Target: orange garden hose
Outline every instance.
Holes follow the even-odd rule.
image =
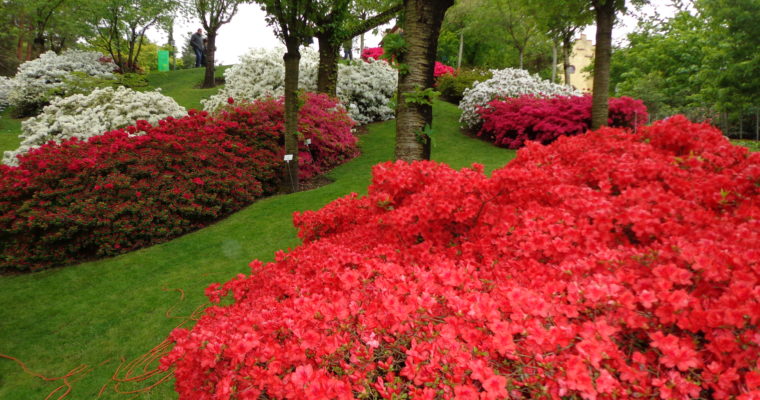
[[[135,394],[131,398],[137,398],[139,394],[147,392],[172,378],[173,370],[161,371],[157,367],[149,368],[153,365],[170,351],[172,343],[168,339],[163,341],[146,353],[127,363],[124,357],[108,382],[103,385],[98,393],[98,399],[106,392],[111,384],[116,394],[125,395]],[[64,375],[57,377],[47,377],[28,368],[26,364],[14,357],[0,353],[0,358],[4,358],[12,361],[19,365],[26,374],[40,379],[47,382],[55,382],[60,381],[61,385],[57,387],[45,397],[45,400],[63,400],[72,392],[72,384],[78,381],[96,368],[86,364],[82,364],[71,370]],[[172,312],[186,298],[183,290],[178,288],[172,289],[163,288],[162,291],[175,291],[180,293],[180,299],[165,312],[166,319],[179,319],[183,321],[174,328],[181,327],[190,321],[197,321],[208,304],[203,304],[195,309],[189,316],[172,316]],[[135,388],[122,388],[124,386],[145,384],[149,379],[151,383],[146,386]],[[97,367],[101,367],[112,360],[108,359],[100,363]]]

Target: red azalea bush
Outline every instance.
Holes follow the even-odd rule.
[[[478,134],[499,146],[514,149],[524,146],[527,141],[537,141],[547,145],[561,136],[570,136],[586,132],[591,125],[591,107],[592,99],[590,95],[583,96],[560,96],[548,98],[529,96],[494,100],[478,110],[483,121]],[[631,127],[645,125],[648,116],[646,108],[642,101],[627,97],[609,98],[609,114],[608,125],[614,127]]]
[[[144,122],[83,141],[72,139],[59,144],[49,143],[19,158],[19,167],[0,166],[0,269],[34,270],[122,253],[163,241],[204,226],[251,203],[254,199],[275,189],[283,163],[283,105],[281,100],[270,99],[230,108],[214,116],[193,112],[181,119],[167,118],[154,127]],[[356,139],[351,133],[353,122],[335,100],[323,95],[307,94],[299,116],[299,130],[305,138],[312,138],[311,152],[302,144],[300,177],[307,179],[357,155]],[[147,132],[140,136],[128,136],[138,131]]]
[[[357,147],[358,139],[351,131],[355,124],[338,100],[332,98],[325,94],[305,93],[301,99],[303,103],[299,111],[298,131],[302,137],[299,138],[299,178],[308,179],[325,172],[357,156],[359,152]],[[221,118],[234,120],[247,125],[254,131],[266,131],[279,136],[284,132],[284,98],[270,98],[255,101],[251,103],[245,102],[232,106],[220,113]],[[305,144],[307,139],[311,141],[310,145]],[[260,144],[251,144],[258,148]],[[229,114],[231,110],[236,112]]]
[[[271,187],[279,164],[278,154],[266,149],[253,148],[225,132],[239,129],[236,123],[212,119],[205,113],[194,114],[180,119],[167,118],[154,127],[145,122],[91,138],[85,142],[75,139],[45,145],[19,158],[19,167],[0,166],[0,268],[32,270],[117,254],[166,240],[203,226],[250,203],[262,193],[262,182]],[[137,129],[146,131],[142,136],[128,136]]]
[[[251,262],[251,276],[240,275],[224,285],[214,284],[205,291],[213,303],[229,295],[235,302],[210,307],[192,330],[178,329],[170,335],[177,345],[162,361],[162,368],[175,367],[176,389],[182,399],[323,399],[380,398],[441,399],[568,398],[755,399],[760,393],[760,155],[730,144],[715,128],[676,117],[633,132],[609,127],[580,136],[559,138],[552,146],[527,145],[510,164],[487,178],[479,167],[457,171],[433,162],[379,164],[367,197],[348,196],[315,211],[294,216],[304,244],[288,253],[279,252],[274,263]]]
[[[361,56],[362,60],[367,61],[371,58],[375,60],[380,60],[385,50],[381,47],[367,47],[362,50]]]
[[[455,75],[455,69],[452,67],[444,64],[440,62],[436,61],[435,63],[434,70],[434,77],[437,78],[444,75]]]

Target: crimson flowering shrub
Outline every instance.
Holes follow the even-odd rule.
[[[216,115],[194,112],[182,119],[166,118],[153,127],[145,121],[83,141],[76,139],[48,143],[20,157],[18,167],[0,165],[0,269],[34,270],[122,253],[173,238],[206,225],[249,204],[256,198],[274,190],[283,165],[283,105],[281,100],[269,99],[227,109]],[[299,129],[305,138],[312,138],[311,153],[304,144],[299,175],[305,179],[322,172],[356,155],[356,139],[351,132],[353,122],[335,100],[323,95],[307,94],[299,118]],[[129,136],[139,131],[146,133],[139,136]]]
[[[558,140],[550,146],[528,144],[509,165],[487,177],[478,166],[457,171],[433,162],[387,163],[376,166],[367,197],[345,196],[318,211],[294,215],[303,245],[288,253],[279,252],[274,263],[251,262],[251,276],[241,275],[227,283],[211,285],[205,292],[214,304],[229,295],[233,304],[211,306],[192,330],[178,329],[170,335],[176,346],[162,361],[162,368],[175,367],[176,389],[182,399],[338,398],[483,399],[526,398],[756,399],[760,392],[760,155],[730,144],[714,127],[691,123],[679,116],[632,132],[614,127]]]
[[[237,129],[236,123],[210,119],[206,113],[195,113],[181,119],[167,118],[154,127],[145,121],[83,141],[73,138],[59,143],[51,142],[20,157],[18,167],[0,166],[0,269],[34,270],[99,257],[117,254],[166,240],[203,226],[250,203],[262,193],[262,181],[271,186],[280,163],[278,154],[266,149],[251,148],[225,131]],[[139,130],[147,132],[140,136],[128,136]]]
[[[487,107],[479,107],[478,112],[482,121],[478,134],[499,146],[514,149],[524,146],[527,141],[537,141],[547,145],[561,136],[570,136],[586,132],[591,124],[591,107],[592,99],[590,95],[580,96],[561,96],[543,98],[528,95],[515,98],[499,99],[491,101]],[[608,125],[614,127],[626,127],[631,128],[645,124],[648,116],[646,108],[642,101],[627,97],[609,98],[609,112]]]
[[[300,135],[299,142],[299,178],[309,179],[349,160],[358,155],[357,138],[351,131],[355,124],[337,99],[332,98],[325,94],[306,93],[300,98],[303,103],[299,111],[298,131]],[[236,104],[233,100],[232,105],[219,114],[222,119],[231,119],[245,125],[248,129],[259,132],[264,131],[272,135],[282,136],[284,129],[284,97],[257,100],[253,102],[243,102]],[[260,147],[259,143],[250,143],[255,147]],[[312,142],[306,145],[307,138]]]
[[[365,47],[361,53],[361,57],[364,61],[368,61],[370,57],[371,58],[376,60],[380,60],[382,55],[384,54],[384,51],[382,47]]]
[[[436,61],[434,67],[434,77],[437,78],[444,75],[455,75],[455,71],[453,67],[444,64],[440,62]]]

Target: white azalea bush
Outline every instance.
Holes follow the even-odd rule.
[[[338,71],[337,95],[355,121],[361,124],[386,120],[394,118],[395,112],[388,104],[396,93],[398,73],[384,61],[377,61],[371,60],[368,62],[356,61],[346,65],[340,63]]]
[[[9,98],[10,92],[13,88],[14,84],[14,80],[4,76],[0,76],[0,112],[9,104]]]
[[[569,87],[553,83],[542,79],[537,75],[533,75],[522,69],[507,68],[500,70],[491,70],[493,77],[481,82],[476,82],[473,87],[465,90],[459,107],[462,111],[460,122],[473,129],[481,122],[477,111],[479,107],[483,107],[496,98],[517,97],[524,95],[534,95],[543,97],[562,96],[577,96],[582,94]]]
[[[50,100],[51,92],[65,85],[66,80],[72,72],[81,72],[89,76],[107,78],[112,77],[116,66],[109,58],[105,58],[101,53],[75,50],[68,50],[59,55],[51,51],[44,53],[37,59],[25,62],[19,66],[18,71],[13,80],[13,86],[8,95],[8,100],[22,115],[33,113]]]
[[[393,118],[395,112],[388,105],[396,91],[397,83],[397,72],[386,63],[382,61],[368,63],[357,61],[347,65],[340,63],[338,72],[337,95],[353,119],[359,123],[365,123]],[[215,95],[202,102],[205,110],[213,111],[227,105],[227,98],[250,101],[266,97],[278,97],[284,93],[284,76],[283,47],[274,49],[254,49],[240,58],[240,62],[225,71],[225,87]],[[306,91],[314,91],[316,86],[319,55],[314,49],[304,48],[301,52],[299,76],[299,88]]]
[[[84,140],[111,130],[133,124],[138,120],[145,120],[152,124],[156,124],[160,120],[169,116],[178,118],[186,115],[186,110],[169,97],[157,92],[139,92],[123,87],[115,88],[108,87],[93,90],[89,95],[76,94],[68,97],[53,99],[50,105],[46,106],[41,114],[22,122],[21,144],[19,148],[13,151],[6,151],[2,162],[8,165],[16,165],[18,155],[23,154],[52,140],[58,142],[74,137]]]
[[[227,99],[231,97],[236,100],[253,100],[268,97],[278,97],[284,95],[284,75],[285,71],[283,57],[285,50],[281,47],[270,49],[253,49],[241,57],[239,63],[224,71],[225,85],[216,95],[201,101],[205,110],[213,111],[227,105]],[[308,48],[304,48],[300,50],[301,56],[299,74],[299,90],[312,91],[316,90],[318,60],[319,56],[315,50]]]

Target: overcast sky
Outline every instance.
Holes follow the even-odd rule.
[[[274,36],[272,28],[265,23],[265,14],[257,4],[242,4],[230,23],[222,26],[219,31],[217,39],[217,51],[216,58],[221,65],[236,64],[240,56],[245,53],[251,48],[272,48],[283,44]],[[193,32],[203,26],[196,20],[191,22],[183,21],[177,21],[175,28],[175,42],[180,50],[184,44],[184,37],[189,32]],[[613,29],[613,40],[617,43],[624,39],[627,33],[633,31],[636,25],[636,18],[632,15],[628,15],[623,18],[623,24]],[[152,41],[163,44],[167,42],[167,33],[155,30],[150,30],[148,36]],[[382,35],[374,35],[370,34],[365,35],[365,47],[373,47],[378,46]],[[660,0],[657,8],[661,15],[673,15],[674,11],[672,7],[664,4],[671,2]],[[595,32],[595,26],[590,26],[583,32],[594,42]],[[652,15],[653,11],[653,6],[648,6],[636,14]],[[391,27],[391,23],[380,28],[380,32]],[[355,49],[359,46],[357,37],[354,43]]]

